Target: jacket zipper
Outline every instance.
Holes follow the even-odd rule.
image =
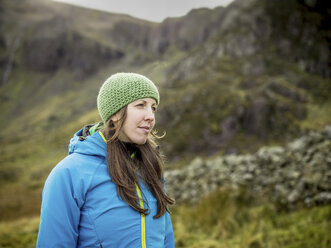
[[[146,239],[145,222],[145,216],[142,212],[141,214],[141,236],[142,248],[146,248]],[[139,204],[141,208],[144,208],[143,200],[142,197],[141,192],[137,184],[136,183],[136,188],[139,200]]]

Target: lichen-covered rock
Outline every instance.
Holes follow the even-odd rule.
[[[327,126],[322,132],[311,132],[303,136],[283,147],[262,147],[255,154],[247,155],[233,155],[221,156],[210,159],[195,158],[189,165],[180,170],[167,171],[165,174],[167,181],[167,187],[169,194],[175,197],[177,202],[187,201],[188,202],[196,202],[203,196],[215,190],[220,187],[236,188],[243,187],[250,193],[256,196],[262,196],[289,207],[293,207],[300,203],[309,206],[316,204],[331,204],[331,198],[331,126]]]

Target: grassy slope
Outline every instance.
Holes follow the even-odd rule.
[[[198,49],[185,57],[176,66],[170,67],[174,73],[169,75],[169,84],[161,90],[161,95],[164,99],[160,108],[163,113],[160,126],[168,131],[167,140],[165,144],[166,151],[172,156],[182,152],[182,155],[192,153],[196,154],[211,151],[226,150],[227,147],[235,147],[241,152],[250,152],[254,151],[263,144],[283,143],[296,137],[303,129],[321,129],[331,122],[330,112],[331,88],[330,80],[309,74],[298,69],[296,65],[285,61],[272,54],[264,57],[265,69],[260,75],[245,75],[242,71],[242,65],[250,61],[250,57],[233,59],[225,57],[217,58],[204,56],[204,49]],[[217,143],[219,138],[222,134],[221,124],[227,116],[237,116],[241,109],[247,109],[252,101],[257,98],[263,98],[274,108],[272,115],[267,116],[268,123],[265,127],[268,133],[267,139],[261,140],[252,134],[248,135],[241,129],[245,128],[239,120],[239,135],[233,138],[229,144],[223,144]],[[301,102],[272,90],[270,86],[273,82],[279,88],[285,88],[287,92],[293,92],[306,98]],[[304,119],[296,117],[302,110],[306,112]],[[187,64],[193,64],[193,66],[186,68]]]
[[[40,203],[40,195],[44,181],[51,169],[66,155],[68,142],[73,133],[87,123],[93,123],[99,120],[94,101],[86,100],[97,94],[98,87],[106,76],[118,70],[119,67],[108,67],[101,70],[95,77],[81,81],[72,81],[73,89],[64,93],[54,95],[35,107],[23,112],[0,131],[1,135],[0,144],[2,148],[0,152],[0,186],[0,220],[38,214]],[[211,135],[218,134],[220,121],[231,112],[238,102],[232,102],[230,98],[245,99],[245,95],[254,94],[254,90],[244,90],[240,88],[244,81],[244,77],[237,73],[236,66],[225,60],[210,62],[213,77],[201,84],[189,87],[195,81],[189,82],[180,81],[171,88],[166,80],[164,72],[175,64],[183,59],[184,55],[176,52],[166,60],[155,61],[147,64],[143,67],[125,67],[144,74],[149,73],[155,81],[160,81],[162,102],[160,113],[171,110],[181,114],[179,123],[164,122],[159,125],[160,131],[167,130],[167,135],[162,144],[164,149],[171,144],[174,150],[185,149],[185,146],[192,144],[203,135],[198,127],[190,124],[197,122],[200,126],[203,121],[208,120],[203,126],[211,131]],[[307,118],[298,124],[307,129],[320,129],[331,123],[330,102],[326,100],[329,91],[314,88],[314,84],[327,85],[327,81],[317,77],[288,68],[287,73],[299,81],[307,81],[312,85],[307,102]],[[247,152],[254,148],[253,141],[257,148],[261,143],[251,137],[239,134],[229,145]],[[271,72],[269,77],[261,76],[256,78],[258,87],[262,88],[266,79],[274,78],[288,82],[290,76],[274,76]],[[177,164],[168,164],[168,168],[185,166],[197,152],[193,152],[182,157]],[[64,76],[60,71],[51,81],[70,81],[70,77]],[[205,109],[212,110],[214,106],[223,106],[221,111],[204,111],[209,116],[201,121],[201,114]],[[6,85],[9,90],[20,92],[24,89],[21,83],[16,85],[17,88],[13,89]],[[196,78],[204,78],[208,72],[198,70]],[[35,83],[40,76],[30,75],[28,79]],[[321,91],[326,93],[319,103],[318,97],[312,95],[321,95]],[[201,102],[201,92],[208,95],[205,101]],[[188,110],[194,109],[198,112],[194,116]],[[20,80],[20,75],[16,74],[14,79]],[[81,110],[90,105],[95,107],[87,107],[88,111]],[[229,80],[233,83],[230,86],[226,84]],[[4,105],[6,109],[11,109],[9,105]],[[279,141],[270,140],[270,143]],[[223,153],[221,148],[218,153]],[[249,148],[244,144],[250,144]],[[199,145],[204,143],[200,140]],[[174,120],[172,116],[169,120]]]
[[[1,163],[0,170],[0,220],[4,220],[13,219],[25,216],[37,215],[39,212],[42,188],[45,180],[50,171],[67,153],[67,147],[69,140],[77,130],[84,126],[83,125],[100,121],[96,106],[96,97],[98,89],[105,78],[111,74],[120,70],[121,65],[104,68],[96,75],[83,81],[72,81],[72,89],[60,94],[55,94],[46,98],[44,102],[26,110],[16,115],[13,119],[9,119],[6,126],[0,130],[1,135],[0,144],[1,148],[0,153],[0,159]],[[137,68],[126,66],[129,71],[137,71],[141,73],[148,71],[152,73],[154,78],[162,78],[161,72],[164,68],[165,64],[161,61],[159,62],[154,62],[142,68]],[[69,81],[71,77],[65,76],[60,72],[51,79],[53,81]],[[22,80],[22,84],[17,84],[15,90],[8,85],[4,85],[8,90],[20,92],[24,91],[23,84],[29,82]],[[31,75],[28,79],[32,84],[38,81],[38,75]],[[6,109],[11,109],[11,101],[2,105]],[[42,97],[43,89],[39,89],[41,92],[34,93]],[[13,79],[21,77],[17,73]],[[15,94],[11,94],[14,99]],[[3,123],[7,120],[2,119]],[[29,104],[28,101],[23,104]],[[14,113],[8,113],[9,116]]]
[[[253,204],[241,195],[233,196],[234,192],[225,192],[219,191],[200,202],[197,206],[180,206],[175,210],[174,221],[176,236],[177,247],[198,247],[221,248],[231,247],[232,248],[257,248],[261,247],[279,248],[328,247],[331,241],[328,232],[331,226],[331,206],[317,207],[310,209],[302,209],[295,212],[287,212],[280,210],[269,204]]]
[[[278,210],[273,206],[267,203],[253,204],[249,199],[245,199],[244,195],[238,194],[230,192],[219,191],[202,200],[197,206],[178,205],[172,209],[172,217],[175,235],[176,247],[199,248],[302,248],[325,248],[329,247],[331,240],[329,233],[331,226],[331,206],[316,207],[309,209],[301,209],[295,212],[287,212],[282,210]],[[26,218],[10,222],[4,222],[0,223],[0,247],[30,248],[35,246],[38,229],[38,217]]]

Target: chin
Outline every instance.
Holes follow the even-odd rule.
[[[142,141],[140,141],[134,142],[134,143],[138,145],[142,145],[146,143],[146,140]]]
[[[142,145],[146,143],[147,139],[148,138],[144,139],[138,139],[133,141],[133,143],[140,145]]]

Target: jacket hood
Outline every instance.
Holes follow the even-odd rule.
[[[69,154],[76,153],[84,154],[87,155],[98,156],[106,158],[107,157],[106,144],[106,143],[100,133],[101,132],[97,132],[92,135],[85,136],[85,134],[83,134],[84,128],[82,128],[82,129],[75,133],[74,137],[70,139],[69,148]]]

